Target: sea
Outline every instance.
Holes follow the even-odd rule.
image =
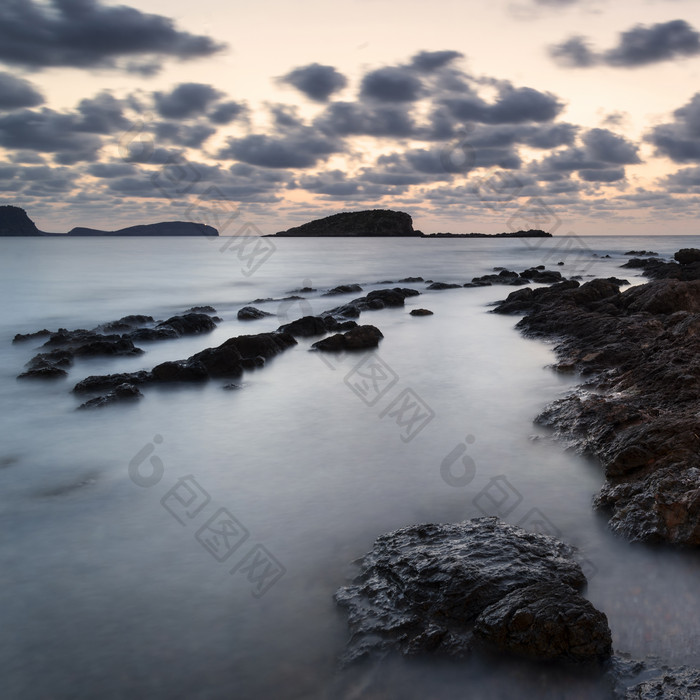
[[[539,264],[582,279],[616,276],[640,285],[639,270],[619,269],[631,250],[652,250],[664,258],[682,247],[700,247],[700,237],[600,237],[403,239],[152,238],[0,239],[0,432],[0,695],[8,700],[168,699],[225,700],[380,699],[581,699],[609,697],[609,687],[595,675],[574,669],[477,656],[460,661],[392,656],[344,668],[339,662],[349,635],[345,613],[335,603],[332,594],[358,574],[357,561],[383,533],[422,522],[445,523],[492,515],[573,544],[589,581],[584,595],[608,617],[616,652],[637,658],[652,655],[664,664],[700,664],[700,560],[698,553],[629,543],[609,531],[605,517],[590,504],[605,478],[598,463],[569,449],[532,421],[548,403],[572,391],[583,378],[554,372],[554,343],[524,338],[515,327],[518,318],[490,313],[493,304],[514,290],[503,286],[427,291],[425,282],[399,284],[422,291],[403,307],[364,312],[361,321],[377,326],[385,336],[377,350],[331,357],[311,350],[309,338],[239,378],[192,385],[145,386],[142,400],[91,410],[76,410],[83,399],[70,391],[76,382],[90,375],[148,369],[163,361],[181,359],[237,335],[266,332],[296,318],[320,312],[407,277],[463,284],[500,266],[519,271]],[[93,327],[129,314],[147,314],[160,321],[197,305],[212,305],[222,320],[212,333],[142,344],[143,356],[78,358],[66,378],[50,381],[16,380],[43,340],[12,344],[15,333]],[[237,310],[251,304],[272,314],[257,321],[238,321]],[[328,288],[358,283],[364,292],[323,297]],[[428,308],[433,316],[411,317],[411,308]]]

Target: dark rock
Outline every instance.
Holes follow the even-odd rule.
[[[417,290],[406,288],[396,287],[389,289],[372,290],[367,296],[355,299],[347,304],[325,311],[322,315],[324,318],[330,316],[334,317],[343,316],[353,318],[358,318],[361,312],[369,310],[377,310],[389,307],[397,307],[404,306],[404,300],[409,297],[420,295]]]
[[[421,236],[420,232],[414,231],[411,216],[405,212],[378,209],[356,212],[344,212],[310,222],[275,234],[276,236],[297,237],[307,236],[318,237],[338,237],[349,236],[358,237]]]
[[[361,286],[358,284],[348,284],[337,286],[324,293],[322,296],[327,296],[350,293],[363,291]]]
[[[193,382],[206,380],[209,375],[205,366],[203,363],[195,360],[188,359],[179,361],[168,361],[155,366],[151,371],[154,380],[158,382]]]
[[[359,350],[377,347],[383,335],[377,328],[371,325],[364,325],[356,327],[345,333],[339,333],[314,343],[312,347],[318,350],[333,352],[337,352],[347,350]]]
[[[530,268],[520,273],[520,276],[533,282],[547,284],[553,284],[562,281],[562,276],[559,271],[545,270],[543,265],[536,268]]]
[[[407,277],[399,280],[399,283],[415,283],[424,282],[423,278],[419,276],[415,277]]]
[[[92,375],[78,382],[73,389],[73,393],[89,393],[115,389],[118,386],[125,383],[133,385],[140,384],[144,384],[154,380],[151,372],[143,370],[130,373],[122,373],[107,375]]]
[[[137,387],[132,384],[126,383],[115,386],[113,391],[101,396],[93,398],[77,407],[79,409],[100,408],[121,401],[142,398],[143,395]]]
[[[440,282],[432,282],[426,289],[433,290],[441,290],[458,288],[462,286],[461,284],[450,283]]]
[[[278,331],[288,333],[295,337],[309,337],[326,334],[328,330],[335,329],[340,325],[337,320],[332,317],[306,316],[279,327]]]
[[[251,306],[247,306],[240,309],[237,314],[237,318],[244,321],[261,319],[268,316],[272,316],[273,314],[263,311]]]
[[[26,366],[31,369],[43,366],[52,365],[59,367],[66,368],[73,365],[73,353],[68,350],[57,349],[46,353],[37,354]]]
[[[297,344],[296,340],[290,333],[282,332],[277,332],[273,333],[265,333],[254,335],[245,335],[232,338],[224,342],[220,347],[234,347],[240,354],[242,358],[255,358],[259,356],[266,359],[270,358]]]
[[[573,650],[592,616],[583,616],[583,626],[571,630],[568,647],[558,617],[564,606],[560,604],[565,598],[572,603],[572,609],[583,610],[582,603],[571,595],[586,584],[581,567],[573,560],[573,549],[549,536],[531,533],[490,516],[455,524],[411,526],[379,537],[361,563],[361,571],[352,584],[337,591],[334,599],[347,610],[351,635],[345,660],[354,661],[374,652],[396,650],[406,655],[429,652],[457,657],[467,656],[477,640],[473,634],[474,625],[482,616],[483,637],[492,621],[509,617],[506,611],[488,610],[515,592],[538,584],[545,600],[556,601],[550,610],[526,593],[522,599],[533,605],[532,646],[525,651],[535,655],[543,649]],[[517,619],[512,634],[507,637],[510,648],[527,645],[527,628],[522,619]],[[555,624],[556,632],[554,641],[547,638],[547,622]],[[567,619],[576,624],[579,620],[573,614]],[[596,634],[602,634],[602,627],[596,627]]]
[[[353,320],[341,320],[331,316],[323,316],[322,318],[325,326],[328,331],[337,331],[341,332],[349,330],[358,326],[357,322]]]
[[[462,286],[465,288],[472,288],[492,286],[492,282],[486,281],[475,281],[477,282],[472,282],[464,283]]]
[[[226,385],[222,386],[222,389],[231,391],[240,389],[243,387],[239,384],[231,383]]]
[[[131,315],[127,315],[116,321],[109,322],[98,326],[96,330],[103,333],[113,333],[131,330],[133,328],[146,325],[150,323],[154,323],[154,319],[150,316],[133,314]]]
[[[243,359],[239,351],[232,345],[223,345],[213,348],[208,348],[188,358],[187,362],[192,362],[199,363],[204,366],[209,376],[218,377],[239,376],[243,370],[242,361]]]
[[[45,364],[35,366],[18,375],[17,379],[31,379],[35,378],[40,379],[53,379],[67,376],[67,372],[63,369],[57,366],[49,364]]]
[[[192,307],[184,313],[195,313],[216,314],[216,309],[209,305],[205,305],[203,306],[198,306]]]
[[[656,256],[659,254],[651,251],[641,250],[631,250],[624,253],[625,256]]]
[[[179,333],[173,328],[169,326],[164,326],[157,328],[140,328],[122,336],[136,342],[149,342],[173,339],[180,337]]]
[[[136,355],[144,353],[142,349],[135,347],[131,339],[119,336],[103,336],[95,339],[87,343],[77,346],[73,351],[76,356],[91,356],[104,355],[111,356]]]
[[[674,254],[674,259],[682,265],[688,265],[692,263],[700,262],[700,250],[695,248],[685,248],[681,249]]]
[[[700,696],[700,670],[686,667],[674,668],[663,667],[655,676],[640,683],[627,690],[624,696],[624,700],[697,700]]]
[[[201,313],[188,313],[178,316],[174,316],[158,324],[157,328],[169,327],[173,329],[180,335],[191,335],[209,332],[216,328],[216,324],[209,315]]]
[[[24,342],[37,339],[52,335],[51,330],[43,329],[38,331],[26,334],[16,334],[13,339],[13,343],[17,343]]]
[[[410,311],[410,315],[415,316],[424,316],[433,315],[433,312],[427,309],[419,308],[417,309],[413,309]]]
[[[573,281],[531,291],[522,290],[510,295],[494,311],[526,313],[517,326],[529,335],[558,338],[557,352],[560,366],[589,376],[587,387],[549,405],[537,418],[538,423],[552,428],[556,437],[575,449],[599,458],[607,479],[593,505],[608,512],[612,529],[630,540],[700,546],[700,296],[700,280],[660,279],[619,292],[621,280],[613,279],[595,280],[574,288]]]
[[[571,587],[564,584],[553,585],[548,581],[543,581],[513,591],[481,612],[474,625],[474,636],[495,649],[541,660],[559,660],[576,661],[603,660],[610,656],[612,649],[611,634],[605,614],[599,611]]]
[[[10,205],[2,205],[0,208],[0,236],[39,236],[43,235],[33,222],[29,217],[24,209]]]

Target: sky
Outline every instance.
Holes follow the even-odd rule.
[[[700,1],[688,0],[377,0],[222,2],[218,0],[0,0],[0,203],[22,206],[42,230],[61,233],[77,225],[106,229],[159,221],[200,221],[217,227],[222,235],[267,234],[340,211],[389,208],[408,212],[423,232],[501,232],[538,227],[560,235],[700,234]]]

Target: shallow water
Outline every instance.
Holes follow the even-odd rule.
[[[385,531],[421,522],[447,522],[489,514],[554,534],[578,547],[589,577],[588,598],[609,616],[615,649],[639,656],[656,653],[669,663],[700,663],[700,640],[695,622],[700,603],[698,555],[630,545],[611,534],[589,503],[604,479],[598,465],[554,444],[532,421],[545,404],[570,389],[577,380],[551,372],[552,346],[521,337],[513,327],[517,319],[488,314],[489,305],[512,291],[509,287],[428,291],[407,301],[407,308],[364,313],[361,321],[377,325],[385,335],[378,351],[325,361],[304,341],[240,380],[241,389],[224,392],[221,380],[194,387],[147,387],[141,402],[83,413],[69,390],[83,376],[151,367],[164,360],[183,358],[235,335],[271,330],[286,321],[341,304],[359,294],[256,303],[276,316],[245,324],[236,320],[237,309],[257,298],[282,298],[301,286],[326,287],[358,281],[367,291],[408,275],[463,283],[500,265],[519,270],[541,263],[570,275],[619,276],[640,284],[636,271],[619,270],[624,250],[652,248],[662,254],[700,244],[697,237],[620,238],[533,240],[351,240],[275,239],[273,249],[252,261],[224,240],[0,240],[0,288],[7,303],[0,328],[0,520],[3,534],[0,544],[0,664],[5,698],[120,698],[129,694],[154,698],[520,698],[525,690],[542,698],[600,698],[606,691],[571,672],[480,658],[461,664],[395,659],[340,672],[336,662],[348,632],[331,594],[354,574],[353,563]],[[39,343],[11,345],[12,335],[45,327],[89,328],[132,312],[162,319],[198,304],[213,304],[224,321],[209,335],[143,345],[145,356],[78,360],[65,381],[34,383],[14,379]],[[227,541],[231,555],[221,562],[205,546],[213,519],[222,508],[240,524]],[[421,402],[424,419],[411,423],[397,410],[406,397]],[[378,355],[391,382],[362,384]],[[436,315],[414,319],[407,311],[420,306]]]

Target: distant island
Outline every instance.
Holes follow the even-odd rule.
[[[0,208],[0,236],[7,237],[85,237],[96,236],[100,237],[139,236],[219,236],[218,231],[213,227],[200,223],[176,221],[132,226],[113,231],[109,231],[77,226],[66,233],[50,233],[39,230],[23,208],[3,204]]]
[[[536,229],[494,234],[478,233],[459,234],[447,233],[426,234],[413,228],[412,217],[404,212],[385,209],[376,209],[356,212],[343,212],[309,222],[271,235],[278,237],[430,237],[551,237],[551,233]]]

